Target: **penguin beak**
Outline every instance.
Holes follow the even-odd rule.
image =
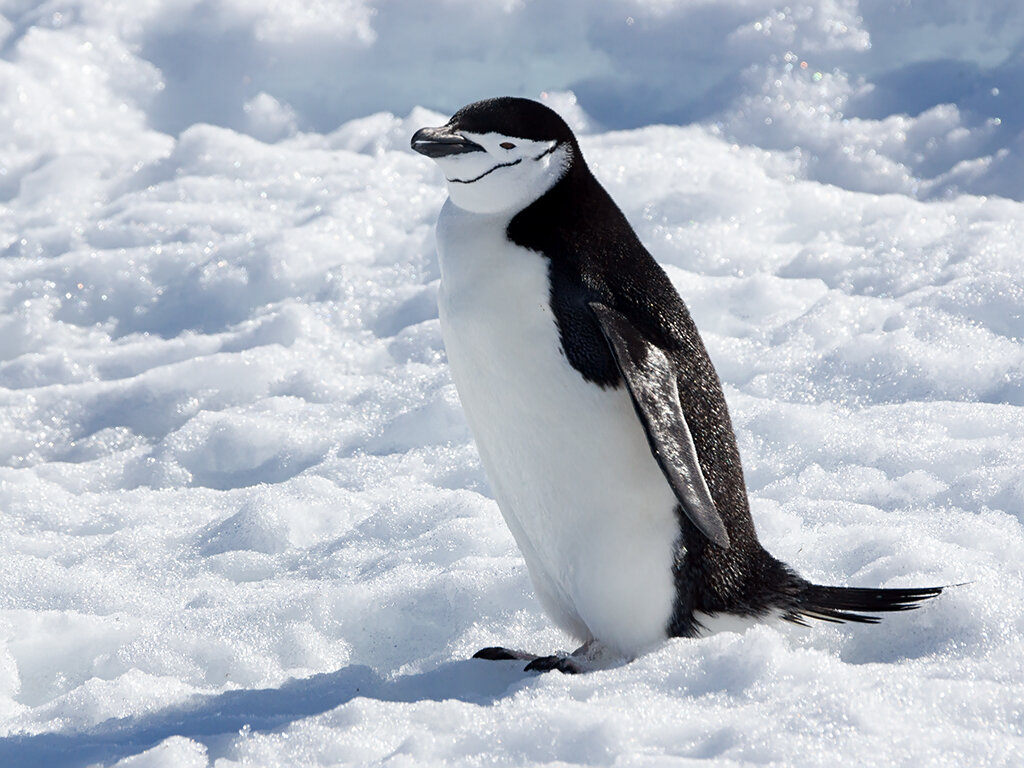
[[[411,141],[411,149],[428,157],[434,158],[479,151],[484,151],[483,147],[456,133],[448,125],[437,128],[422,128],[413,135]]]

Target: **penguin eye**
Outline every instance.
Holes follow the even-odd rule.
[[[514,143],[510,142],[502,142],[499,146],[504,149],[509,150],[513,149],[516,145]]]

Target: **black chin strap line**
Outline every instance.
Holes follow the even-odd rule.
[[[523,157],[508,163],[499,164],[495,166],[476,177],[471,179],[446,179],[451,183],[471,184],[483,178],[498,169],[508,167],[514,166],[522,162]],[[537,156],[533,158],[533,161],[538,161],[547,155],[552,154],[559,144],[556,141],[553,145]]]

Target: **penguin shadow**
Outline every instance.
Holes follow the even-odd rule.
[[[294,722],[326,712],[359,697],[395,702],[407,702],[456,700],[489,707],[514,692],[515,683],[532,676],[517,665],[495,664],[478,660],[463,660],[446,663],[431,671],[386,679],[364,665],[354,665],[302,679],[290,679],[277,688],[240,690],[192,698],[186,702],[143,716],[109,720],[83,730],[0,737],[0,764],[6,768],[25,768],[50,765],[78,768],[98,764],[108,765],[147,750],[173,736],[182,736],[210,745],[218,740],[229,738],[242,730],[257,732],[282,729]]]

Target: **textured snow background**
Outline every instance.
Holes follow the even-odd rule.
[[[0,765],[235,766],[485,764],[658,765],[708,759],[719,765],[1020,765],[1024,760],[1024,9],[1017,0],[980,3],[855,0],[680,2],[153,0],[0,1],[0,742]],[[474,99],[506,93],[546,98],[579,128],[586,156],[690,304],[727,389],[761,538],[771,551],[814,580],[869,587],[968,583],[878,627],[769,627],[667,645],[627,666],[582,677],[524,675],[517,665],[466,660],[479,646],[500,643],[546,651],[570,645],[540,613],[522,563],[491,498],[445,365],[436,317],[433,224],[445,194],[433,164],[407,150],[409,134]]]

